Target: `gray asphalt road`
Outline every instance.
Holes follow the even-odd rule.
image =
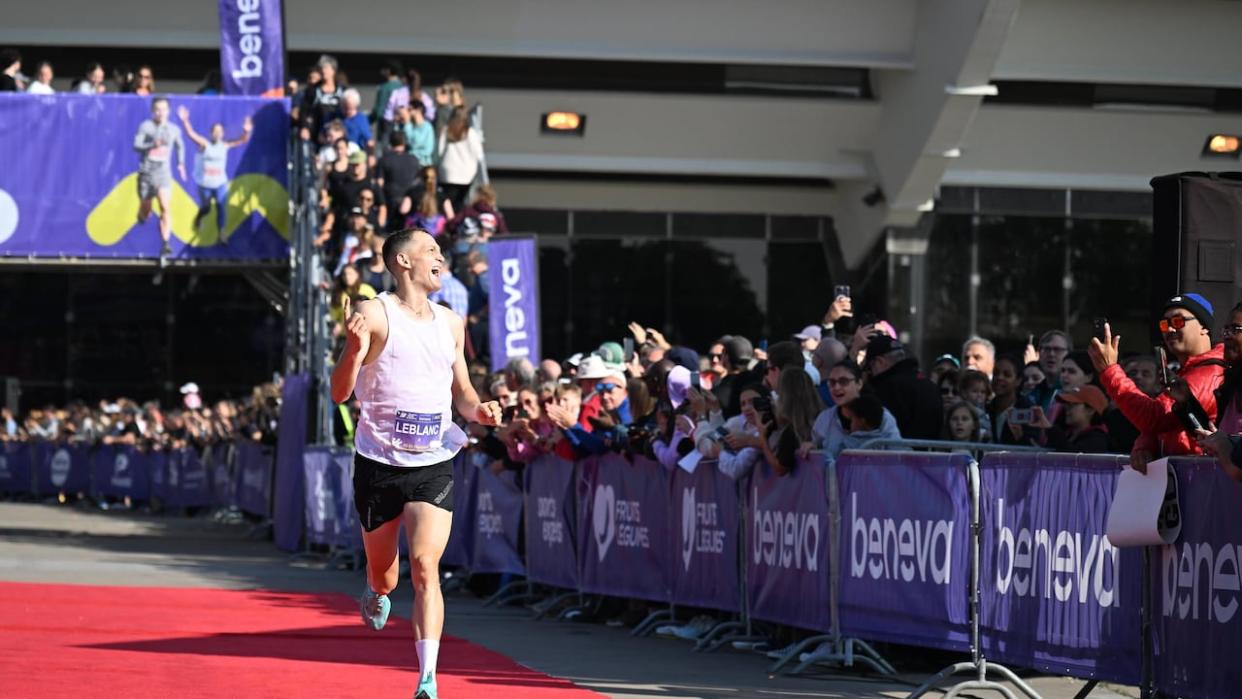
[[[320,559],[301,560],[279,553],[270,542],[247,540],[245,526],[219,524],[206,517],[153,516],[119,511],[102,512],[69,506],[0,503],[0,580],[132,586],[250,588],[355,594],[361,583],[361,572],[328,569]],[[531,612],[518,608],[484,608],[480,601],[463,593],[449,596],[447,632],[505,654],[524,665],[616,698],[715,699],[750,697],[903,697],[925,676],[911,673],[892,680],[880,680],[845,671],[826,672],[810,677],[771,676],[765,671],[770,661],[753,653],[730,650],[708,655],[692,653],[687,642],[656,638],[632,638],[627,631],[593,624],[531,620]],[[1063,678],[1039,677],[1030,681],[1046,697],[1073,697],[1083,683]],[[393,596],[396,613],[408,617],[411,598],[410,586],[403,584]],[[1090,696],[1106,698],[1139,695],[1133,688],[1098,688]]]

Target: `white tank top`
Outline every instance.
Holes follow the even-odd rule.
[[[452,420],[452,385],[456,348],[447,310],[432,302],[433,318],[431,322],[417,323],[400,309],[399,302],[387,291],[377,296],[388,318],[388,335],[384,348],[375,360],[361,368],[355,392],[361,404],[361,414],[355,435],[355,449],[360,455],[391,466],[418,467],[437,464],[452,459],[467,441],[466,435]]]

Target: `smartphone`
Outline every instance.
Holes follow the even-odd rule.
[[[1166,349],[1162,346],[1156,346],[1154,349],[1157,357],[1157,361],[1160,374],[1161,386],[1167,387],[1171,384],[1169,373]]]
[[[758,349],[766,352],[768,348],[768,341],[765,337],[759,341]]]
[[[626,363],[630,363],[634,357],[634,340],[630,337],[623,338],[624,360]]]
[[[1031,424],[1033,417],[1033,413],[1032,409],[1028,408],[1019,409],[1015,408],[1011,413],[1008,421],[1012,424],[1017,425],[1027,425]]]
[[[851,295],[851,287],[848,285],[836,285],[834,288],[834,300],[843,297],[849,298]]]
[[[1108,323],[1108,319],[1104,317],[1100,317],[1093,320],[1093,329],[1094,337],[1103,342],[1105,341],[1105,327]]]

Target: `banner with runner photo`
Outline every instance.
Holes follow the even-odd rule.
[[[154,259],[160,257],[166,227],[171,260],[288,260],[290,228],[287,183],[288,101],[250,97],[173,95],[166,98],[129,95],[59,93],[54,95],[0,94],[0,212],[0,257]]]

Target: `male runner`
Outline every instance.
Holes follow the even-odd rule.
[[[169,121],[170,107],[168,98],[158,97],[152,101],[151,118],[142,122],[134,138],[134,149],[141,154],[137,183],[140,205],[137,218],[139,224],[144,223],[151,213],[153,199],[158,198],[161,207],[159,225],[162,242],[160,257],[162,264],[170,252],[172,180],[172,150],[176,151],[179,177],[186,180],[185,159],[185,150],[180,128]]]
[[[377,631],[384,626],[391,606],[387,596],[398,584],[398,534],[404,521],[410,554],[412,580],[416,595],[412,619],[421,674],[415,699],[437,699],[435,668],[444,616],[438,566],[449,536],[452,516],[452,459],[468,439],[451,418],[454,405],[461,416],[488,426],[500,423],[501,409],[496,402],[481,403],[470,381],[464,356],[464,321],[457,314],[428,300],[428,295],[441,288],[440,274],[448,268],[435,239],[424,230],[408,229],[392,234],[383,245],[384,263],[397,282],[397,291],[358,304],[352,315],[346,304],[346,346],[332,373],[332,399],[341,404],[355,392],[362,406],[355,437],[355,503],[363,527],[368,579],[360,604],[363,621]]]

